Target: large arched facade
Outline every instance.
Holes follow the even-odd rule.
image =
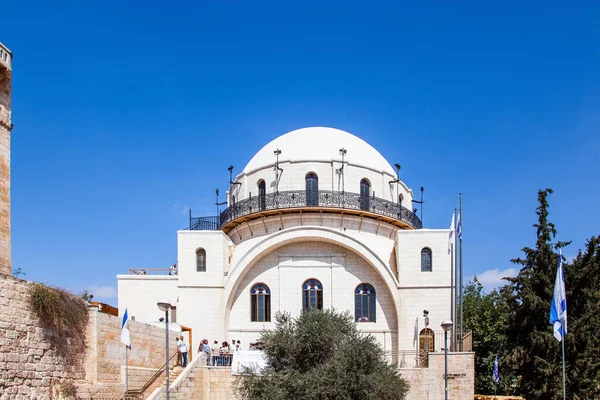
[[[390,275],[388,267],[354,240],[338,232],[332,232],[326,229],[312,229],[308,231],[304,228],[281,232],[263,241],[258,245],[232,269],[230,279],[224,294],[226,333],[229,337],[247,341],[254,340],[265,329],[274,328],[274,316],[277,311],[288,312],[293,316],[299,315],[303,307],[303,285],[309,280],[317,280],[322,287],[323,307],[349,311],[357,321],[358,327],[363,332],[373,334],[379,341],[384,349],[390,353],[397,349],[397,337],[398,323],[396,301],[393,295],[396,284]],[[251,289],[258,283],[265,283],[270,289],[270,307],[272,315],[271,321],[251,322]],[[363,314],[358,318],[354,315],[356,311],[354,307],[356,290],[362,284],[372,285],[376,293],[373,321],[368,321]]]

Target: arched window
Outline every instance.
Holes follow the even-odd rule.
[[[435,338],[433,330],[429,328],[424,328],[419,335],[419,356],[420,366],[424,367],[428,367],[428,353],[435,351]]]
[[[201,248],[200,248],[196,250],[196,255],[197,271],[200,272],[206,272],[206,253],[205,249]]]
[[[365,178],[363,178],[360,182],[360,209],[363,210],[369,210],[370,206],[370,182]]]
[[[431,272],[432,270],[432,250],[426,247],[422,249],[421,254],[421,271],[424,272]]]
[[[232,205],[236,204],[235,203],[235,199],[236,201],[235,195],[232,195]]]
[[[376,296],[375,289],[369,284],[364,284],[364,283],[357,286],[355,290],[355,322],[376,322]]]
[[[261,179],[258,183],[258,193],[259,199],[258,197],[259,205],[259,209],[261,210],[265,210],[266,206],[266,186],[265,181]]]
[[[251,290],[251,321],[260,322],[270,322],[270,289],[266,284],[260,283],[253,286]]]
[[[303,310],[306,311],[310,309],[319,309],[319,310],[323,308],[323,290],[321,282],[315,279],[311,279],[306,281],[303,285]]]
[[[398,199],[398,203],[400,207],[402,207],[403,201],[404,199],[403,194],[399,194]]]
[[[305,178],[306,182],[306,204],[309,206],[318,206],[318,176],[312,172],[307,174]]]

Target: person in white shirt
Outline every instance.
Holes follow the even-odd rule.
[[[178,350],[182,357],[182,366],[184,369],[187,365],[187,355],[188,351],[187,346],[184,341],[184,337],[180,335],[180,339],[178,343]]]

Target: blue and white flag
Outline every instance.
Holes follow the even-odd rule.
[[[493,373],[493,379],[495,383],[498,383],[499,379],[499,375],[498,360],[498,356],[496,355],[494,364]]]
[[[451,224],[449,229],[448,248],[448,253],[449,255],[452,249],[452,246],[455,242],[455,215],[453,212],[452,217]]]
[[[461,212],[459,212],[458,215],[456,226],[456,236],[458,239],[462,239],[462,229],[461,216]]]
[[[553,296],[551,306],[549,322],[553,325],[553,334],[558,341],[561,341],[564,337],[567,331],[567,314],[566,293],[565,288],[563,268],[562,253],[559,251],[559,262],[556,276]]]
[[[129,322],[127,309],[126,309],[122,320],[121,341],[128,349],[131,349],[130,334],[128,327]]]

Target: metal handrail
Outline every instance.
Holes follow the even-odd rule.
[[[140,396],[152,385],[165,369],[165,366],[169,363],[164,363],[142,387],[138,389],[131,389],[125,392],[124,397],[126,398],[129,396],[133,397],[134,396]],[[178,354],[178,352],[176,352],[169,358],[169,362],[173,360]]]
[[[372,196],[365,196],[357,193],[321,190],[315,191],[297,190],[276,192],[241,200],[224,210],[220,215],[220,222],[221,226],[239,217],[262,211],[303,207],[319,207],[357,210],[370,212],[399,220],[417,229],[423,228],[419,218],[411,211],[396,203]]]
[[[190,218],[190,230],[215,230],[236,219],[250,214],[273,210],[296,208],[328,208],[365,211],[399,220],[416,229],[423,228],[420,220],[413,212],[399,204],[373,196],[366,196],[356,193],[320,190],[316,191],[297,190],[295,191],[281,191],[253,197],[241,200],[232,205],[216,216]]]

